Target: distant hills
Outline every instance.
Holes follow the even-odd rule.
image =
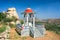
[[[46,19],[40,20],[36,19],[36,22],[40,22],[49,23],[53,23],[60,24],[60,18],[58,19]]]
[[[50,23],[59,23],[60,25],[60,19],[48,19],[47,22]]]

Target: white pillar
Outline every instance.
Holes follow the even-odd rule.
[[[24,27],[25,25],[25,16],[24,18]]]
[[[28,13],[27,15],[27,27],[28,25]]]
[[[33,17],[33,26],[35,29],[35,17]]]

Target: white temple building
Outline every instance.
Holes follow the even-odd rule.
[[[16,29],[17,32],[22,36],[30,36],[34,38],[41,37],[45,35],[45,33],[46,29],[45,29],[44,25],[36,25],[35,23],[35,19],[34,12],[31,8],[27,8],[23,13],[24,13],[23,17],[24,15],[24,24],[20,25],[22,24],[17,24]]]

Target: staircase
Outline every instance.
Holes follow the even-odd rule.
[[[33,38],[34,36],[34,38],[43,36],[45,33],[45,28],[35,27],[36,28],[31,27],[30,29],[30,33]]]

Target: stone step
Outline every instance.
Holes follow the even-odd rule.
[[[24,29],[26,30],[21,30],[21,36],[29,36],[30,32],[31,31]]]
[[[37,28],[35,27],[35,29],[34,28],[30,28],[31,33],[30,33],[32,37],[36,38],[36,37],[40,37],[44,35],[45,31],[44,29]],[[34,30],[33,30],[34,29]]]

